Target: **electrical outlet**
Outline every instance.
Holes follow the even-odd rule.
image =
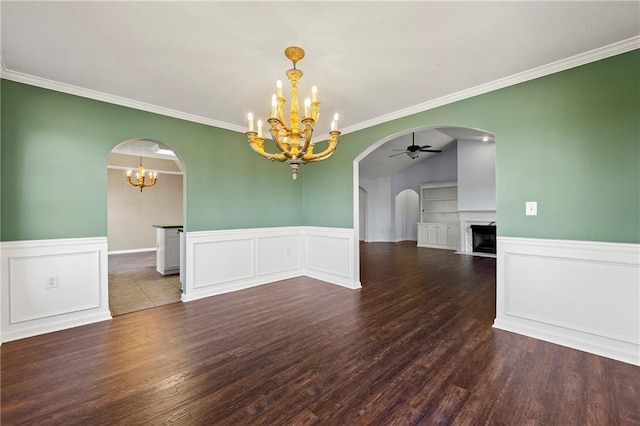
[[[58,286],[58,278],[57,274],[50,274],[45,277],[46,281],[45,282],[45,287],[46,289],[50,289],[57,288]]]

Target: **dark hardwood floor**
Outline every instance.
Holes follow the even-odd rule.
[[[411,243],[370,243],[361,245],[363,289],[355,291],[303,277],[187,303],[172,304],[116,317],[110,321],[2,344],[1,425],[97,425],[124,424],[246,425],[250,424],[387,425],[442,424],[475,425],[640,425],[640,368],[492,328],[495,312],[495,259],[456,255],[450,251],[417,248]]]

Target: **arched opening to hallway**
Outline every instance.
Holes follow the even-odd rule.
[[[407,232],[401,226],[415,227],[418,241],[416,246],[451,250],[460,254],[473,255],[471,224],[487,225],[496,222],[496,185],[495,136],[491,131],[448,125],[440,125],[408,129],[388,136],[369,146],[353,161],[354,225],[356,236],[361,232],[359,190],[363,187],[367,192],[367,242],[395,242]],[[419,217],[413,224],[398,216],[396,196],[408,189],[415,191],[419,196]],[[452,193],[443,198],[430,193],[431,203],[425,206],[423,187],[452,184]],[[417,157],[406,152],[415,140],[415,145],[442,152],[419,152]],[[424,228],[423,237],[436,236],[436,245],[426,240],[421,243],[421,224]],[[354,245],[354,257],[359,265],[359,245]],[[427,234],[426,229],[427,225],[438,228],[435,233]]]
[[[146,139],[135,139],[120,143],[110,153],[108,161],[108,193],[109,303],[111,314],[115,316],[180,301],[183,290],[181,275],[183,262],[181,236],[184,229],[185,184],[183,163],[175,150],[162,142]],[[130,184],[127,180],[127,173],[131,173],[131,182],[136,183],[140,163],[145,168],[145,185],[150,183],[148,173],[158,174],[155,185],[141,188]]]

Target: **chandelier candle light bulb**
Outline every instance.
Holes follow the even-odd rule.
[[[308,96],[305,100],[305,117],[310,117],[311,103],[311,101],[309,97]]]
[[[246,133],[250,147],[258,154],[272,161],[285,162],[291,166],[293,179],[296,180],[300,165],[324,160],[330,157],[335,151],[339,142],[338,119],[338,113],[335,114],[329,134],[328,146],[322,152],[314,153],[315,145],[312,141],[313,130],[319,116],[318,88],[314,85],[311,90],[311,97],[307,97],[304,102],[304,116],[300,118],[298,99],[298,84],[303,74],[301,70],[297,69],[296,64],[305,56],[304,49],[293,46],[285,49],[285,56],[293,62],[293,68],[285,72],[291,84],[290,115],[289,122],[285,122],[284,107],[286,101],[282,94],[282,81],[278,80],[276,84],[276,93],[272,96],[270,116],[268,120],[270,134],[280,153],[270,153],[265,151],[264,140],[262,133],[262,121],[258,120],[258,131],[254,131],[253,115],[248,113],[248,132]]]
[[[248,116],[249,132],[253,132],[254,130],[253,114],[250,112],[249,111],[247,118]]]

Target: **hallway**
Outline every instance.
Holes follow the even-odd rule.
[[[109,305],[112,316],[120,315],[172,303],[179,302],[181,295],[181,285],[178,274],[164,276],[156,271],[156,251],[125,254],[115,254],[109,255],[109,272],[108,276],[109,288]]]

